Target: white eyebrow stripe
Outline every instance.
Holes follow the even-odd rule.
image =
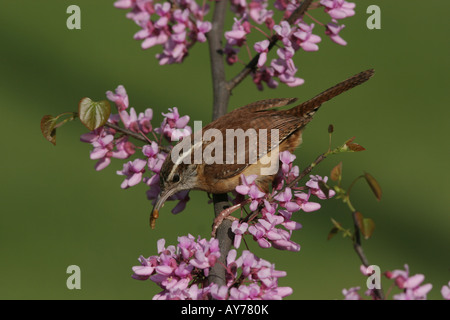
[[[168,181],[172,180],[173,176],[175,173],[178,166],[183,162],[185,158],[191,155],[193,150],[200,145],[200,147],[203,143],[203,141],[201,140],[199,141],[193,145],[191,147],[188,152],[183,152],[183,154],[181,156],[177,157],[176,162],[175,160],[174,165],[168,176]]]

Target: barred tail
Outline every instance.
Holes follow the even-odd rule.
[[[290,114],[294,114],[299,117],[304,118],[311,118],[323,103],[337,96],[342,93],[355,87],[365,82],[371,78],[374,73],[374,69],[369,69],[358,74],[334,86],[323,92],[311,99],[291,109],[286,111],[286,112]]]

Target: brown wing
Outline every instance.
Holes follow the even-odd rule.
[[[241,113],[241,116],[232,123],[229,123],[227,128],[218,128],[221,132],[223,137],[223,164],[219,165],[222,170],[217,170],[217,164],[211,165],[205,165],[204,173],[215,179],[226,179],[240,174],[251,164],[255,162],[275,148],[291,134],[296,131],[301,123],[301,119],[291,115],[281,114],[273,110],[269,110],[252,113]],[[232,136],[226,134],[226,129],[234,129],[238,134],[239,132],[235,130],[241,129],[241,133],[247,133],[244,139],[238,139],[233,137],[233,141],[231,141]],[[238,152],[232,155],[233,163],[226,163],[226,156],[231,157],[230,152],[227,147]],[[257,128],[268,130],[264,132],[256,132]],[[278,136],[272,136],[272,133],[278,133]],[[234,144],[232,149],[230,143]],[[239,160],[238,155],[242,157]],[[254,129],[253,134],[251,129]],[[273,132],[271,130],[278,130]]]
[[[244,106],[233,111],[206,126],[204,130],[211,128],[215,128],[221,131],[223,137],[226,137],[226,129],[241,129],[244,131],[251,129],[267,129],[267,138],[266,142],[267,150],[263,152],[256,151],[256,155],[249,154],[248,147],[249,139],[235,141],[235,150],[245,154],[245,161],[242,163],[237,163],[237,158],[234,154],[234,163],[226,164],[225,158],[227,154],[226,147],[227,143],[224,138],[224,147],[223,152],[224,160],[222,165],[222,170],[218,171],[215,163],[214,167],[206,164],[204,173],[211,176],[216,179],[225,179],[238,175],[252,163],[248,160],[258,159],[257,160],[275,148],[296,131],[303,128],[312,118],[314,114],[323,103],[348,90],[367,81],[374,74],[374,70],[371,69],[360,73],[332,87],[313,98],[291,109],[282,111],[268,110],[274,108],[285,106],[297,100],[290,98],[273,99],[260,101]],[[271,132],[272,129],[277,129],[279,134],[278,139],[272,139]]]
[[[216,128],[220,129],[223,124],[227,124],[231,121],[234,121],[234,118],[242,115],[243,112],[247,113],[251,113],[276,108],[282,107],[297,101],[297,98],[279,98],[275,99],[270,99],[258,101],[238,108],[230,112],[210,123],[202,129],[205,130],[211,128]],[[249,118],[253,115],[248,115]]]
[[[239,108],[232,111],[233,112],[238,112],[242,111],[253,112],[265,110],[282,107],[290,104],[298,100],[296,99],[298,98],[278,98],[276,99],[270,99],[258,101]]]

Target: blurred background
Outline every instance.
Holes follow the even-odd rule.
[[[197,44],[182,65],[159,66],[153,55],[161,51],[160,47],[143,51],[133,35],[139,28],[124,16],[127,12],[113,8],[113,1],[22,0],[3,2],[0,14],[0,108],[2,141],[0,199],[0,299],[148,299],[161,290],[155,284],[131,279],[131,267],[138,264],[137,257],[156,254],[156,240],[165,237],[167,245],[176,243],[177,236],[189,234],[209,237],[213,214],[205,193],[193,191],[186,210],[177,216],[171,214],[172,203],[166,204],[154,231],[147,226],[151,206],[145,195],[146,186],[142,185],[126,190],[119,188],[123,178],[114,172],[122,168],[122,162],[116,161],[100,173],[94,170],[95,161],[89,159],[90,145],[79,142],[79,136],[87,130],[77,121],[58,131],[56,148],[45,140],[39,130],[42,115],[76,111],[80,98],[87,96],[95,100],[105,99],[105,92],[123,84],[128,92],[131,106],[141,111],[150,106],[154,111],[154,126],[158,124],[169,107],[178,107],[181,113],[206,123],[211,119],[212,89],[206,44]],[[358,210],[376,222],[374,237],[362,243],[369,261],[380,266],[383,271],[402,268],[405,263],[409,264],[412,274],[423,273],[433,288],[428,298],[441,299],[440,288],[450,280],[449,229],[450,225],[449,150],[449,61],[448,22],[449,2],[432,0],[424,6],[422,1],[357,1],[356,16],[345,19],[346,28],[340,33],[348,43],[347,47],[338,46],[316,30],[322,38],[319,52],[301,52],[295,57],[299,76],[307,80],[302,87],[290,88],[281,84],[278,89],[257,90],[249,78],[233,91],[229,109],[265,98],[294,97],[304,100],[362,70],[375,67],[377,73],[369,82],[326,104],[306,130],[302,147],[297,151],[297,163],[303,169],[328,147],[327,127],[331,123],[335,126],[334,146],[353,136],[367,151],[330,157],[316,168],[315,174],[328,175],[332,167],[343,161],[343,185],[348,186],[354,178],[366,171],[378,180],[383,190],[383,199],[378,203],[364,181],[359,181],[353,191],[352,202]],[[339,235],[327,241],[332,217],[350,229],[352,225],[349,210],[338,200],[322,201],[323,209],[315,213],[299,213],[296,219],[303,224],[303,229],[296,232],[293,239],[303,247],[297,253],[258,249],[255,243],[248,241],[250,248],[288,274],[279,284],[295,289],[289,299],[342,299],[342,288],[365,285],[365,279],[359,271],[360,262],[353,250],[350,240]],[[71,3],[81,7],[81,30],[68,30],[66,9]],[[381,30],[368,30],[366,8],[376,3],[381,7]],[[68,290],[66,285],[68,265],[78,265],[81,269],[81,290]],[[226,70],[229,79],[240,70],[238,66]],[[387,291],[392,282],[383,278],[383,286]],[[228,27],[233,23],[229,14]]]

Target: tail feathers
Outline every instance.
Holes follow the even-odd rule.
[[[371,78],[374,73],[374,69],[369,69],[353,76],[350,78],[332,87],[309,100],[287,111],[288,113],[293,114],[299,117],[303,118],[312,117],[314,114],[324,102],[328,101],[342,93],[351,89],[365,82]]]

